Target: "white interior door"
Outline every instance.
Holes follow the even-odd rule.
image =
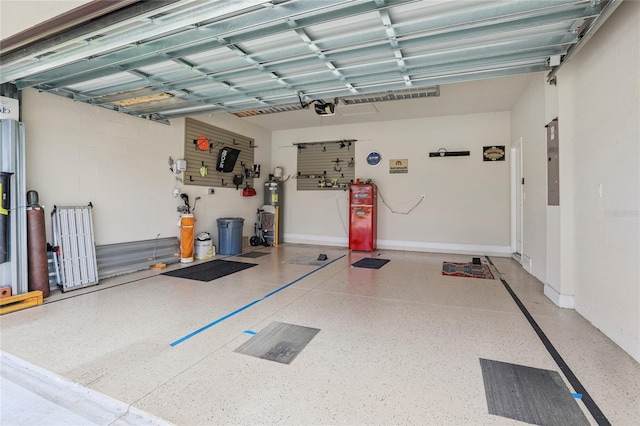
[[[524,186],[522,152],[522,138],[520,138],[511,145],[512,162],[511,167],[511,222],[511,240],[512,250],[516,258],[520,259],[523,252],[523,223],[524,207],[523,209],[525,195],[524,192]]]

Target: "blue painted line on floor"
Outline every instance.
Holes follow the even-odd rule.
[[[271,292],[264,296],[259,300],[263,300],[289,287],[295,284],[301,280],[323,268],[340,259],[347,255],[343,255],[305,274],[293,281]]]
[[[254,301],[210,323],[179,339],[171,343],[170,346],[174,347],[183,342],[233,316],[268,298],[277,293],[293,285],[312,274],[320,270],[334,262],[346,256],[347,255],[343,255],[305,274],[291,282],[269,293],[261,298]]]
[[[189,334],[171,343],[170,346],[173,347],[204,331],[213,326],[241,312],[258,303],[261,300],[256,300],[224,316],[212,322]]]
[[[245,330],[244,333],[247,334],[251,335],[255,335],[258,333],[252,330]]]

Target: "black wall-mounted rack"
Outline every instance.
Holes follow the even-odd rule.
[[[440,150],[436,152],[431,152],[429,153],[429,157],[449,157],[464,156],[468,156],[470,155],[470,151],[450,151],[450,152],[443,149]]]

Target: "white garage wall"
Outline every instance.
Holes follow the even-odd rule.
[[[295,175],[297,150],[292,143],[348,139],[358,139],[355,144],[356,178],[373,180],[387,204],[396,212],[406,212],[425,195],[425,200],[408,215],[392,213],[379,199],[378,247],[423,251],[452,251],[474,253],[510,254],[509,199],[509,162],[482,162],[482,147],[488,145],[510,145],[510,121],[508,112],[464,115],[279,131],[273,132],[272,162],[274,166],[283,166],[286,175]],[[348,245],[348,191],[296,191],[296,181],[292,179],[285,184],[285,241],[293,242]],[[428,158],[428,152],[444,148],[450,151],[471,150],[470,157]],[[409,174],[389,174],[389,159],[409,159]],[[381,153],[382,163],[376,167],[367,166],[365,158],[372,149]]]
[[[574,168],[565,171],[573,182],[573,208],[570,221],[562,222],[561,226],[573,226],[574,241],[562,241],[562,250],[572,250],[576,261],[573,273],[575,280],[575,309],[635,358],[640,361],[640,149],[640,2],[623,2],[611,17],[579,53],[558,73],[561,145],[565,140],[562,123],[571,123],[569,146]],[[571,115],[565,120],[562,114]]]
[[[90,2],[92,0],[28,0],[28,7],[25,7],[25,0],[0,0],[0,40],[27,29],[47,20]]]
[[[24,90],[22,108],[26,132],[27,172],[27,188],[38,191],[41,203],[46,207],[48,241],[51,241],[50,212],[54,206],[85,205],[92,201],[96,245],[142,240],[179,235],[177,207],[182,204],[182,200],[171,195],[174,184],[189,195],[192,205],[196,196],[202,196],[196,207],[196,232],[209,231],[217,238],[216,218],[231,216],[245,218],[244,235],[252,235],[255,212],[262,200],[257,197],[241,197],[241,191],[229,188],[216,188],[215,195],[207,195],[207,188],[181,185],[169,169],[168,158],[183,158],[184,120],[176,120],[169,126],[125,115],[33,90]],[[258,147],[255,151],[256,160],[269,167],[270,145],[270,132],[245,123],[228,114],[194,118],[254,138]]]
[[[546,157],[545,100],[545,74],[541,74],[532,79],[528,87],[512,108],[511,115],[511,139],[512,143],[522,137],[523,175],[525,181],[524,190],[523,229],[523,255],[531,260],[531,268],[525,265],[529,272],[544,283],[546,275],[546,233],[541,231],[546,229],[547,180]]]

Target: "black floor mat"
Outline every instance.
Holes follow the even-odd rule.
[[[225,276],[258,265],[256,264],[223,260],[214,260],[189,267],[188,267],[166,272],[161,275],[163,275],[207,282],[220,278]]]
[[[254,251],[255,252],[249,252],[238,255],[238,257],[254,258],[258,258],[271,253]]]
[[[268,326],[239,347],[234,351],[236,352],[256,357],[286,364],[290,364],[295,358],[306,346],[320,330],[319,329],[278,322],[273,322]]]
[[[389,259],[367,258],[363,258],[356,262],[351,265],[351,266],[363,268],[376,269],[380,268],[390,261]]]
[[[480,360],[489,414],[496,415],[538,425],[589,425],[589,422],[560,376],[558,372],[519,365],[484,359]]]

